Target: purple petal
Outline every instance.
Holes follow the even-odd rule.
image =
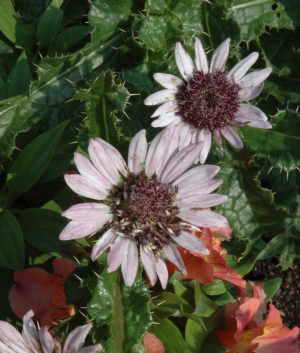
[[[211,133],[210,131],[206,129],[202,129],[200,132],[198,142],[203,141],[203,147],[200,153],[200,163],[203,165],[207,157],[211,147]]]
[[[185,275],[187,274],[187,272],[183,261],[179,252],[175,246],[171,243],[168,244],[163,246],[163,250],[165,254],[169,260],[170,261],[177,266],[180,271]]]
[[[206,195],[218,188],[223,182],[223,180],[221,179],[212,179],[203,184],[199,185],[196,184],[196,183],[182,190],[179,189],[179,197],[183,202],[185,198],[192,196],[202,194]]]
[[[230,39],[228,38],[219,45],[215,51],[213,55],[211,60],[210,71],[212,73],[214,73],[218,71],[223,71],[229,54],[229,49]]]
[[[110,228],[100,237],[92,249],[91,258],[94,262],[112,243],[115,237],[116,236],[114,231]]]
[[[192,136],[191,130],[189,125],[183,125],[183,126],[180,130],[180,138],[179,145],[178,147],[179,151],[186,147],[190,144]]]
[[[79,353],[97,353],[101,351],[103,347],[102,346],[101,344],[98,344],[94,346],[90,346],[82,348],[77,352]]]
[[[219,130],[215,130],[214,132],[214,136],[217,143],[220,148],[222,148],[222,141]]]
[[[59,237],[60,240],[66,240],[82,238],[91,234],[101,229],[105,223],[111,221],[113,216],[111,214],[107,214],[107,215],[100,219],[89,220],[85,222],[75,221],[71,221],[64,229],[60,234]]]
[[[156,136],[151,143],[148,150],[145,165],[145,170],[146,174],[149,178],[155,173],[157,168],[162,162],[166,152],[166,150],[168,146],[170,141],[170,137],[171,129],[166,128],[168,129],[165,129]]]
[[[161,283],[163,289],[165,289],[167,284],[168,278],[168,270],[166,265],[165,262],[161,256],[158,256],[155,262],[156,270],[158,276]]]
[[[141,244],[140,246],[140,253],[143,266],[150,281],[152,287],[153,286],[154,286],[157,280],[156,267],[156,260],[154,255],[151,249],[147,249],[147,251],[146,252]]]
[[[195,195],[187,197],[186,197],[180,201],[176,202],[180,208],[183,207],[202,208],[206,208],[213,207],[220,204],[224,202],[228,199],[228,195],[210,194],[197,194],[199,195]]]
[[[48,331],[49,327],[45,326],[47,327],[41,327],[38,332],[40,342],[42,347],[43,353],[53,353],[55,346],[55,344],[53,338],[49,332]]]
[[[183,49],[182,44],[178,42],[175,47],[175,58],[178,69],[184,79],[187,80],[189,76],[193,74],[194,66],[192,60],[185,50]]]
[[[24,315],[23,320],[23,327],[22,334],[23,338],[30,350],[34,352],[39,353],[39,350],[40,346],[38,342],[38,333],[36,328],[32,320],[31,319],[34,315],[33,311],[31,310],[30,310]]]
[[[239,107],[238,114],[237,112],[238,117],[241,117],[250,120],[256,120],[267,121],[268,119],[266,115],[258,108],[252,105],[248,104],[240,104]]]
[[[0,349],[1,353],[2,351],[6,353],[30,353],[30,351],[26,345],[24,340],[20,333],[10,324],[4,321],[0,321]]]
[[[154,78],[159,84],[165,88],[170,89],[177,89],[178,86],[184,83],[183,82],[183,81],[175,76],[170,74],[156,73],[155,75],[154,73]]]
[[[242,88],[254,86],[258,86],[260,84],[271,74],[272,70],[271,68],[266,68],[261,70],[253,72],[245,76],[240,80],[239,84]]]
[[[177,92],[177,90],[171,89],[165,89],[152,94],[144,100],[144,104],[149,106],[161,104],[175,99],[175,96]]]
[[[122,156],[118,150],[110,144],[100,138],[95,138],[96,141],[101,145],[113,162],[113,163],[120,172],[125,176],[129,175],[128,174],[128,171],[127,166]]]
[[[208,71],[208,67],[207,58],[202,45],[201,41],[196,37],[194,37],[195,41],[195,61],[196,67],[198,71],[202,71],[203,73],[207,73]]]
[[[64,177],[67,184],[73,191],[79,195],[93,199],[100,200],[104,200],[107,196],[107,191],[103,186],[91,179],[89,179],[83,176],[74,174],[65,174]]]
[[[105,150],[102,146],[96,139],[90,139],[88,149],[90,157],[94,165],[101,174],[112,184],[116,185],[121,179],[119,172],[116,166],[113,162],[111,158],[107,148]]]
[[[169,101],[165,103],[164,103],[159,107],[156,110],[151,116],[151,118],[152,118],[169,113],[174,112],[176,112],[178,108],[176,99],[172,101]]]
[[[91,329],[92,328],[92,324],[85,324],[87,325],[79,326],[72,331],[70,333],[65,341],[63,353],[73,353],[79,351],[83,346],[85,342],[86,337]]]
[[[248,101],[253,99],[257,97],[261,92],[263,88],[264,84],[262,82],[262,84],[252,87],[241,88],[238,94],[240,102],[241,101]]]
[[[195,144],[192,144],[186,147],[171,157],[165,166],[161,176],[161,183],[167,183],[171,182],[182,174],[192,165],[196,158],[199,154],[203,146],[203,142]]]
[[[205,255],[209,255],[210,251],[206,248],[205,244],[198,238],[190,233],[183,231],[182,230],[179,236],[173,236],[171,233],[170,235],[175,242],[182,247],[188,250],[196,252]]]
[[[122,264],[122,271],[124,279],[126,286],[130,287],[134,283],[138,269],[138,252],[136,244],[134,240],[129,240],[128,245],[128,250],[126,255],[123,259]]]
[[[178,216],[182,218],[185,221],[199,227],[204,227],[208,228],[215,227],[220,227],[220,228],[224,227],[228,225],[226,218],[214,212],[207,210],[192,210],[187,207],[185,208],[181,208],[179,213]]]
[[[66,217],[72,220],[79,221],[87,221],[96,219],[104,217],[110,212],[110,207],[106,205],[98,203],[84,203],[80,204],[77,204],[72,206],[68,209],[62,213],[62,216]]]
[[[110,189],[111,187],[111,183],[101,175],[88,159],[79,153],[75,152],[74,155],[74,159],[76,166],[78,170],[81,175],[98,183],[106,189]]]
[[[233,147],[238,148],[242,148],[243,146],[243,144],[240,138],[236,133],[231,127],[228,126],[220,130],[221,133],[224,137]]]
[[[160,116],[160,117],[153,121],[151,125],[154,127],[165,127],[174,122],[178,123],[179,122],[181,121],[181,117],[178,116],[171,112]]]
[[[107,257],[107,262],[109,266],[107,270],[108,273],[115,271],[121,264],[125,256],[127,256],[128,248],[128,243],[130,240],[126,238],[120,237],[118,237],[115,241],[110,250]]]
[[[228,78],[232,78],[234,81],[235,82],[239,83],[240,79],[244,76],[249,69],[257,60],[259,56],[260,55],[256,52],[254,52],[242,60],[237,63],[230,71],[228,74]]]
[[[131,141],[129,146],[128,159],[128,164],[129,170],[133,173],[137,174],[141,172],[143,163],[144,163],[147,151],[147,147],[146,132],[145,130],[142,130],[136,134]]]
[[[208,181],[214,178],[215,175],[220,171],[220,167],[212,165],[205,165],[201,166],[198,166],[189,170],[174,181],[173,185],[178,185],[179,191],[186,189],[188,189],[193,185],[198,186],[204,184]]]
[[[238,122],[239,123],[244,123],[248,126],[250,126],[256,128],[267,129],[271,129],[272,127],[272,125],[267,121],[250,120],[245,118],[241,118],[239,117],[234,120]]]

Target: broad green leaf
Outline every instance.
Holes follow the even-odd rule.
[[[18,221],[24,236],[24,239],[32,245],[41,251],[52,254],[56,256],[63,255],[62,247],[69,242],[60,241],[58,237],[60,233],[68,223],[67,219],[63,217],[58,213],[49,210],[34,208],[28,208],[20,213],[18,217]]]
[[[161,318],[165,318],[169,316],[184,316],[186,313],[191,314],[194,310],[192,306],[187,303],[184,299],[177,295],[169,292],[156,293],[156,297],[152,299],[152,302],[155,307],[155,315]]]
[[[14,315],[10,306],[9,299],[8,301],[8,296],[9,292],[13,285],[13,278],[11,270],[8,269],[3,267],[0,267],[0,281],[1,285],[0,298],[0,320],[2,320],[6,322],[10,322],[10,318],[14,318]]]
[[[39,22],[36,35],[39,43],[39,49],[49,45],[53,40],[60,28],[62,23],[63,15],[63,11],[59,8],[62,4],[62,0],[52,0],[50,4],[45,11],[42,16]]]
[[[293,261],[296,255],[300,254],[300,221],[299,217],[295,218],[286,218],[284,224],[286,229],[282,235],[283,241],[279,259],[279,263],[283,271],[287,270],[287,269],[293,265]]]
[[[165,349],[165,353],[178,353],[187,352],[187,346],[178,328],[167,318],[163,319],[158,318],[154,317],[155,324],[152,324],[148,330],[148,332],[153,334],[162,342]]]
[[[216,332],[214,331],[212,331],[206,338],[203,344],[201,349],[201,353],[225,353],[226,351],[226,349],[222,346],[219,338]]]
[[[266,295],[266,300],[267,302],[270,301],[277,292],[282,284],[283,278],[279,277],[281,278],[275,278],[264,281],[264,285],[263,289]]]
[[[214,324],[214,320],[213,317],[211,317],[203,320],[205,320],[205,327],[202,325],[194,321],[189,319],[187,322],[185,329],[185,336],[186,342],[189,352],[190,353],[197,353],[201,352],[201,348],[205,339],[210,333],[213,329]]]
[[[0,100],[6,99],[20,95],[21,95],[28,91],[31,79],[31,76],[27,58],[25,51],[23,51],[16,62],[7,79],[0,93]]]
[[[208,317],[217,310],[217,305],[212,301],[202,292],[200,284],[197,281],[193,280],[195,293],[195,311],[194,313],[200,316],[207,317]]]
[[[47,5],[49,4],[49,0],[15,0],[16,7],[22,18],[22,19],[25,23],[29,23],[37,21],[46,9]]]
[[[42,206],[42,209],[49,210],[59,213],[61,213],[65,210],[70,207],[70,203],[75,196],[74,192],[67,186],[66,186],[58,192],[51,201],[48,202]]]
[[[14,43],[16,42],[16,32],[15,34],[17,23],[18,23],[16,14],[14,9],[13,4],[10,0],[1,0],[0,5],[0,29],[9,40]]]
[[[217,295],[224,294],[232,285],[227,282],[217,279],[216,279],[210,284],[204,285],[203,288],[202,287],[204,293],[208,295]]]
[[[14,162],[8,173],[7,180],[7,185],[10,191],[17,193],[21,193],[26,191],[33,186],[46,169],[61,136],[68,123],[68,120],[58,125],[52,129],[40,135],[27,145]]]
[[[2,41],[0,39],[0,54],[4,54],[13,53],[13,49],[8,45]]]
[[[25,252],[23,237],[22,232],[18,223],[16,219],[11,212],[5,209],[0,213],[0,230],[1,228],[0,237],[0,266],[8,268],[19,271],[23,271],[25,261],[24,250]]]
[[[108,324],[111,336],[107,341],[103,342],[103,345],[108,352],[113,353],[134,353],[136,344],[142,340],[144,335],[150,324],[151,320],[150,314],[148,306],[149,294],[147,287],[143,284],[141,280],[137,279],[131,287],[127,287],[120,280],[118,271],[109,273],[105,270],[99,275],[97,285],[91,300],[87,306],[88,313],[98,325]]]

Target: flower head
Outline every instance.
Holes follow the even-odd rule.
[[[61,345],[57,339],[52,337],[48,331],[48,327],[43,327],[37,330],[34,323],[31,319],[34,315],[33,311],[29,310],[23,318],[23,327],[22,336],[11,324],[0,320],[0,351],[4,353],[54,353],[95,353],[100,352],[102,348],[101,344],[82,348],[84,344],[86,337],[91,329],[93,324],[87,324],[82,326],[78,326],[77,328],[70,332],[64,344],[63,350],[62,352]]]
[[[206,209],[221,203],[227,199],[225,195],[208,194],[221,184],[222,180],[212,178],[219,172],[219,167],[209,165],[196,167],[186,171],[194,162],[195,154],[199,153],[203,143],[193,144],[178,152],[178,126],[173,126],[158,134],[148,148],[144,129],[135,135],[130,144],[128,156],[128,168],[119,152],[113,147],[99,138],[91,139],[88,150],[92,163],[85,157],[77,153],[75,155],[75,163],[81,175],[65,175],[65,179],[70,188],[82,196],[99,201],[74,205],[61,214],[72,220],[59,236],[63,240],[79,238],[100,231],[104,233],[94,245],[91,256],[93,260],[97,259],[106,249],[110,247],[107,259],[109,267],[108,272],[114,271],[121,265],[126,285],[131,286],[135,279],[138,267],[138,253],[140,253],[141,259],[151,284],[155,284],[158,276],[164,288],[168,278],[168,272],[162,253],[185,274],[186,269],[174,242],[187,249],[203,254],[210,253],[201,240],[185,230],[197,230],[199,226],[211,227],[212,226],[223,227],[228,223],[223,216]]]
[[[14,272],[14,284],[9,293],[9,300],[13,311],[20,319],[31,309],[35,312],[34,319],[39,319],[40,326],[47,326],[52,327],[54,324],[75,314],[75,310],[73,305],[66,305],[66,298],[63,287],[65,281],[68,276],[76,267],[76,263],[70,259],[62,258],[53,260],[52,264],[56,274],[50,274],[41,268],[35,267],[26,269],[22,272]]]
[[[226,39],[214,52],[209,69],[205,52],[199,39],[195,37],[195,65],[180,43],[176,43],[175,54],[176,64],[184,80],[169,74],[158,73],[154,75],[155,80],[166,89],[152,94],[143,102],[147,105],[157,105],[162,104],[151,117],[160,117],[151,124],[155,127],[163,127],[173,124],[181,124],[179,148],[180,149],[192,143],[203,141],[204,145],[198,156],[201,163],[205,163],[211,144],[211,138],[213,134],[220,147],[222,146],[221,135],[235,148],[242,148],[243,144],[240,138],[231,126],[237,127],[245,125],[258,128],[267,129],[272,128],[266,116],[262,111],[253,105],[240,103],[253,99],[259,95],[263,87],[263,82],[271,72],[271,67],[245,75],[258,58],[258,53],[254,52],[238,63],[228,72],[224,71],[229,52],[230,39]]]

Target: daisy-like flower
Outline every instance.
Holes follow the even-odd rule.
[[[163,287],[167,286],[168,272],[162,253],[186,275],[186,269],[174,242],[186,249],[203,254],[210,254],[208,250],[200,239],[185,230],[195,230],[199,227],[223,227],[227,225],[225,217],[206,209],[224,202],[228,197],[224,195],[209,194],[222,183],[222,179],[213,179],[219,170],[218,166],[204,165],[186,171],[194,162],[195,154],[199,154],[203,143],[192,144],[178,152],[179,127],[177,125],[164,130],[155,137],[148,149],[144,129],[134,136],[129,147],[127,167],[120,153],[111,145],[99,138],[90,139],[88,150],[92,163],[79,153],[75,153],[75,163],[81,175],[65,175],[65,179],[70,188],[81,196],[99,201],[74,205],[61,214],[72,220],[60,234],[60,240],[80,238],[99,231],[104,233],[95,244],[91,254],[92,260],[96,260],[105,250],[111,247],[107,259],[109,272],[115,271],[120,265],[126,285],[131,287],[137,274],[139,253],[145,270],[149,278],[151,285],[155,284],[158,276]]]
[[[240,138],[232,126],[237,127],[245,125],[257,128],[268,129],[272,127],[264,113],[253,105],[240,103],[253,99],[259,95],[263,87],[263,81],[271,74],[271,68],[267,68],[244,75],[258,58],[258,53],[254,52],[234,66],[229,72],[224,71],[229,52],[230,39],[226,39],[215,51],[209,68],[206,55],[199,39],[195,37],[195,65],[180,43],[176,43],[175,52],[176,65],[184,80],[169,74],[158,73],[154,74],[155,80],[166,89],[157,92],[151,95],[143,102],[147,105],[162,105],[152,114],[152,118],[159,117],[151,125],[155,127],[164,127],[170,124],[181,124],[180,133],[179,150],[192,143],[203,141],[204,145],[199,155],[199,162],[204,163],[210,149],[213,134],[219,146],[222,147],[221,134],[234,148],[242,148],[243,144]]]
[[[0,352],[3,353],[68,353],[97,353],[101,351],[103,345],[99,344],[94,346],[84,347],[85,339],[92,327],[92,324],[87,324],[82,326],[78,326],[77,328],[70,332],[64,344],[63,351],[61,345],[57,339],[52,337],[52,336],[48,331],[48,327],[43,327],[37,330],[31,318],[35,315],[31,309],[23,316],[23,328],[22,335],[10,324],[0,320]]]

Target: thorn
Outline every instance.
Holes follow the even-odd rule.
[[[93,270],[92,271],[99,279],[100,276]]]
[[[82,280],[79,276],[74,273],[73,273],[75,277],[79,279],[81,282]]]

